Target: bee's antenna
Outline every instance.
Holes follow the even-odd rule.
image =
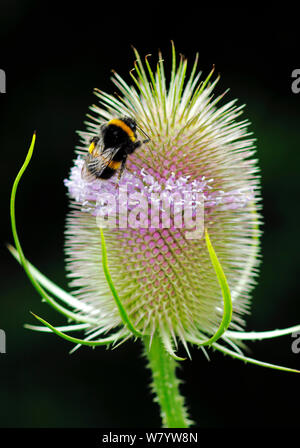
[[[139,130],[139,131],[143,133],[146,138],[147,136],[147,140],[146,140],[142,143],[146,143],[150,141],[151,140],[147,133],[139,126],[136,124],[136,126]]]

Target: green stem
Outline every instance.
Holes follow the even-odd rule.
[[[188,428],[191,422],[188,418],[187,411],[184,405],[184,398],[180,395],[179,386],[180,382],[175,373],[177,364],[175,360],[168,354],[164,347],[162,342],[158,336],[154,335],[151,344],[150,351],[149,349],[150,337],[144,337],[145,349],[145,353],[149,362],[148,367],[151,368],[153,381],[152,386],[153,391],[156,396],[155,402],[156,400],[160,407],[163,426],[167,428]]]

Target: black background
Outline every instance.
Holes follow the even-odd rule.
[[[64,240],[64,221],[68,206],[63,179],[68,176],[78,138],[75,130],[83,130],[85,117],[90,105],[96,101],[92,92],[94,87],[113,93],[115,89],[110,80],[110,70],[114,69],[128,80],[134,59],[131,44],[143,55],[151,53],[155,62],[158,48],[162,50],[168,68],[171,54],[171,39],[175,41],[176,50],[192,60],[199,51],[199,67],[206,75],[214,63],[221,76],[217,92],[230,88],[227,99],[239,98],[239,104],[247,104],[245,115],[250,119],[257,142],[262,178],[263,209],[265,223],[262,241],[263,260],[259,282],[253,293],[252,315],[247,318],[247,329],[264,330],[300,324],[299,287],[299,200],[300,94],[293,94],[291,88],[291,71],[300,67],[298,13],[293,6],[282,9],[203,8],[199,3],[163,4],[112,4],[63,2],[11,1],[1,1],[0,34],[0,68],[6,71],[8,93],[0,95],[1,198],[1,303],[0,326],[7,334],[7,354],[0,354],[0,427],[151,427],[160,425],[158,410],[149,393],[149,376],[139,343],[127,343],[114,351],[84,348],[69,356],[70,344],[53,335],[30,332],[22,327],[25,322],[33,322],[30,310],[57,324],[65,321],[40,300],[22,270],[7,252],[5,242],[12,242],[9,217],[9,196],[13,180],[24,159],[33,131],[37,130],[36,150],[31,164],[22,181],[17,199],[18,228],[25,254],[42,272],[66,288],[63,248]],[[300,376],[247,365],[214,352],[209,363],[199,350],[192,350],[193,360],[184,362],[179,374],[184,381],[182,389],[197,426],[205,428],[260,427],[298,427],[298,412]],[[252,357],[300,369],[300,356],[291,352],[292,336],[287,336],[276,340],[251,343]]]

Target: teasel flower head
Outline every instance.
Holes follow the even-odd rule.
[[[160,54],[155,73],[151,69],[148,55],[143,64],[137,51],[134,70],[130,72],[134,86],[130,86],[115,72],[112,79],[120,94],[116,96],[95,90],[100,104],[92,106],[86,131],[80,132],[81,145],[69,178],[65,181],[71,200],[72,210],[67,220],[66,241],[67,267],[74,293],[79,300],[97,310],[100,326],[95,332],[118,329],[123,323],[102,267],[101,238],[99,227],[103,227],[110,275],[128,316],[135,329],[151,338],[158,332],[170,354],[180,340],[188,352],[188,342],[203,343],[218,331],[224,313],[223,294],[207,245],[209,239],[228,282],[232,303],[230,329],[243,329],[245,313],[249,312],[249,294],[254,285],[259,259],[259,217],[260,200],[258,166],[254,154],[254,140],[248,130],[248,121],[240,119],[243,107],[237,106],[235,100],[222,104],[224,94],[217,96],[213,94],[219,77],[214,77],[214,70],[203,80],[197,70],[197,57],[189,75],[187,60],[182,57],[177,65],[174,51],[169,84],[164,73],[164,63]],[[136,121],[138,138],[143,139],[142,129],[150,139],[128,157],[125,171],[119,181],[117,175],[107,180],[85,180],[81,175],[85,156],[92,138],[99,135],[99,129],[108,122],[119,117],[131,117]],[[115,210],[119,211],[110,226],[104,227],[105,221],[99,224],[99,216],[105,212],[112,215]],[[191,223],[185,219],[189,214]],[[129,337],[131,332],[125,328]]]
[[[26,260],[17,235],[15,217],[15,196],[19,181],[31,158],[35,141],[35,134],[24,164],[14,183],[11,199],[11,220],[16,249],[11,248],[12,253],[22,264],[34,286],[45,301],[75,323],[58,328],[37,316],[43,326],[27,325],[29,329],[53,332],[75,344],[73,351],[82,345],[95,346],[106,345],[115,347],[130,338],[141,338],[146,346],[164,424],[188,426],[189,422],[180,396],[173,361],[182,359],[181,352],[190,356],[189,344],[198,345],[207,356],[206,348],[211,347],[235,358],[262,366],[289,371],[296,370],[259,361],[242,354],[243,341],[270,338],[299,331],[300,326],[265,332],[244,332],[245,317],[250,311],[250,294],[255,284],[260,257],[259,248],[261,218],[259,169],[255,155],[255,147],[248,120],[242,119],[243,107],[234,100],[225,102],[225,93],[214,94],[220,76],[215,76],[214,69],[204,78],[198,70],[198,55],[190,68],[182,56],[178,62],[173,45],[171,75],[165,75],[165,66],[161,53],[154,71],[148,55],[143,62],[137,51],[130,84],[114,71],[112,80],[118,90],[117,96],[95,89],[99,103],[92,106],[85,131],[79,132],[81,141],[69,178],[64,181],[72,204],[66,226],[66,261],[72,294],[64,291],[44,276]],[[119,180],[117,173],[109,179],[87,179],[81,174],[92,138],[98,137],[111,120],[124,120],[131,118],[137,125],[136,138],[143,143],[127,158],[125,170]],[[85,331],[85,338],[70,337],[69,331]],[[169,359],[160,355],[160,343]],[[164,378],[162,371],[171,373]]]

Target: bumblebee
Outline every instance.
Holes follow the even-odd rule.
[[[143,144],[150,140],[146,133],[139,128],[135,120],[129,117],[114,118],[101,126],[99,136],[93,137],[91,140],[81,173],[83,178],[87,180],[100,179],[110,179],[119,169],[119,180],[125,168],[127,157]],[[136,133],[137,128],[148,138],[142,141],[138,140]]]

